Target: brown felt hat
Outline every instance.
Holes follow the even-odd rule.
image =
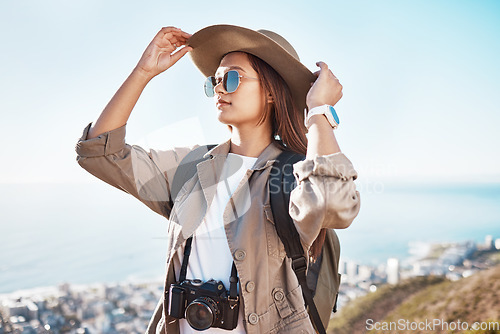
[[[279,73],[289,87],[296,106],[299,112],[303,112],[306,105],[306,96],[311,86],[310,84],[316,80],[314,74],[301,63],[298,55],[292,46],[281,36],[271,31],[261,30],[256,31],[242,27],[231,25],[214,25],[199,30],[189,38],[188,43],[193,49],[190,53],[193,62],[205,76],[213,76],[217,69],[223,56],[230,52],[240,51],[248,53],[258,57],[263,60]]]

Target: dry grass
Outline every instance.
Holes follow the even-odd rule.
[[[392,322],[397,322],[402,319],[417,323],[439,319],[443,322],[466,322],[471,325],[478,321],[500,322],[500,265],[488,270],[479,272],[472,276],[455,282],[451,282],[438,277],[420,277],[409,280],[393,287],[387,286],[382,287],[376,292],[357,299],[344,307],[339,314],[335,316],[330,324],[328,333],[340,334],[347,333],[365,333],[367,319],[385,323]],[[403,331],[410,333],[454,333],[459,331],[446,331],[438,327],[431,331]],[[402,330],[396,330],[371,331],[371,333],[402,333]],[[500,333],[500,331],[468,331],[465,333]]]
[[[425,277],[417,277],[404,281],[397,285],[385,285],[381,287],[374,293],[370,293],[363,297],[358,298],[341,309],[339,313],[334,315],[328,327],[328,333],[335,334],[343,334],[364,333],[367,319],[373,319],[377,321],[384,318],[389,312],[400,305],[403,301],[426,287],[438,284],[444,281],[444,277],[430,276]]]

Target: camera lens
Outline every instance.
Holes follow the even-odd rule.
[[[205,330],[211,327],[214,323],[217,317],[218,311],[216,303],[210,298],[206,297],[200,297],[191,302],[186,309],[185,317],[191,327],[197,330]]]
[[[193,279],[192,281],[191,279],[191,284],[194,286],[201,286],[203,283],[203,281],[199,279]]]

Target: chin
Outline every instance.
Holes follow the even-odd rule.
[[[235,124],[234,120],[235,121],[233,117],[230,117],[227,112],[219,110],[216,111],[218,111],[217,116],[218,121],[226,125],[230,125],[234,126]]]
[[[225,125],[229,125],[237,128],[250,124],[256,124],[258,120],[250,119],[243,119],[240,117],[235,117],[237,114],[224,110],[217,109],[217,118],[219,122]]]

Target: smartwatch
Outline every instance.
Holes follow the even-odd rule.
[[[333,129],[337,128],[339,124],[339,119],[337,114],[333,106],[329,105],[322,105],[313,108],[308,111],[307,115],[305,110],[305,118],[304,123],[307,129],[309,129],[309,122],[310,118],[314,115],[323,114],[327,119]]]

